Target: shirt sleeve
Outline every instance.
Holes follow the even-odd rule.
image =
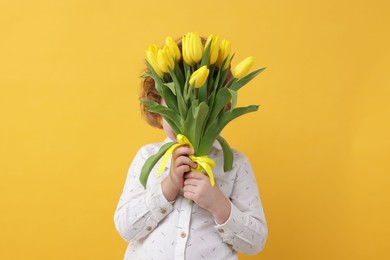
[[[230,197],[231,206],[231,210],[229,218],[225,223],[221,224],[216,223],[215,227],[224,241],[232,246],[234,250],[250,255],[256,254],[264,248],[268,233],[266,221],[255,177],[251,166],[248,160],[245,156],[241,155],[237,160],[237,164],[238,170],[232,193]]]
[[[128,242],[138,240],[146,236],[156,228],[160,221],[166,217],[173,209],[173,207],[171,203],[167,201],[162,191],[161,185],[160,181],[153,186],[144,189],[139,180],[140,172],[144,162],[147,158],[147,154],[143,148],[141,148],[136,155],[129,169],[125,184],[118,204],[114,216],[114,223],[119,234]]]

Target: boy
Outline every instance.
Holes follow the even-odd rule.
[[[254,174],[248,159],[240,152],[233,150],[234,160],[232,171],[224,172],[223,167],[223,152],[218,142],[214,143],[209,156],[217,164],[213,169],[216,185],[212,187],[208,175],[190,170],[197,166],[188,156],[195,151],[185,146],[178,147],[173,153],[167,168],[158,178],[155,177],[159,163],[152,170],[145,190],[139,180],[139,174],[146,159],[157,152],[162,145],[176,139],[176,135],[170,126],[157,114],[148,112],[142,103],[141,109],[147,122],[153,126],[163,129],[167,136],[163,142],[143,146],[136,155],[129,169],[125,185],[115,213],[114,220],[117,229],[120,234],[129,243],[124,259],[160,259],[187,259],[191,260],[208,259],[237,259],[237,252],[252,255],[256,254],[263,249],[268,233],[267,226]],[[143,82],[140,97],[164,104],[164,102],[156,90],[153,79],[147,77]]]

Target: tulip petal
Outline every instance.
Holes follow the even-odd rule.
[[[245,59],[236,66],[233,71],[233,74],[235,78],[240,79],[246,76],[251,68],[254,62],[254,56],[253,58],[252,56]]]
[[[180,50],[179,49],[176,43],[172,38],[168,36],[166,39],[166,46],[168,46],[171,55],[176,61],[180,60],[181,56]]]

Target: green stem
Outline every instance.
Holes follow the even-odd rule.
[[[232,84],[234,80],[235,80],[237,79],[233,77],[232,76],[226,84],[225,87],[227,87],[227,88]]]

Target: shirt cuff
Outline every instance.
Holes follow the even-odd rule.
[[[165,197],[162,191],[161,183],[160,183],[151,188],[151,189],[146,195],[146,205],[151,213],[151,220],[155,221],[157,223],[160,221],[173,210],[173,206]]]
[[[216,225],[214,227],[218,232],[224,241],[230,244],[232,244],[233,237],[237,234],[241,232],[242,232],[242,221],[238,221],[238,219],[243,218],[242,213],[230,200],[231,208],[230,214],[228,219],[225,223],[221,224],[220,224],[215,221]]]

